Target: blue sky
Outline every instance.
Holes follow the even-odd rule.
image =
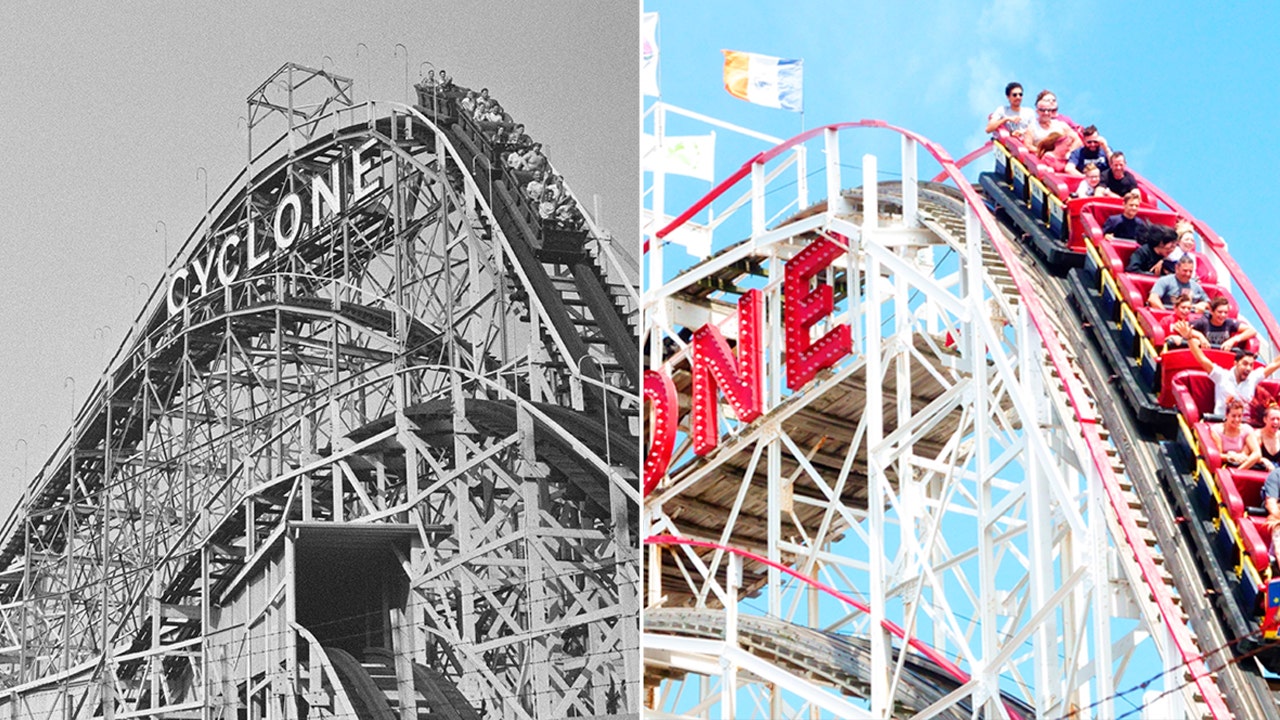
[[[1096,123],[1114,148],[1125,151],[1131,165],[1223,236],[1243,267],[1266,268],[1280,264],[1272,217],[1256,209],[1280,159],[1280,148],[1264,139],[1280,101],[1280,92],[1271,78],[1278,42],[1271,30],[1280,23],[1280,5],[1252,4],[1136,3],[1118,7],[1088,0],[1065,6],[1018,1],[893,3],[871,2],[646,2],[644,10],[660,12],[662,100],[785,139],[801,130],[801,117],[795,113],[752,105],[727,95],[722,86],[721,48],[804,59],[805,127],[873,117],[914,130],[941,144],[957,159],[982,143],[985,116],[1002,102],[1005,82],[1018,79],[1032,95],[1046,87],[1056,92],[1062,111],[1083,124]],[[765,144],[717,133],[717,178],[723,178]],[[1280,306],[1280,285],[1272,273],[1254,272],[1250,277],[1271,306]],[[703,181],[676,179],[677,189],[691,198],[711,187]],[[672,123],[669,133],[706,133],[705,125]],[[669,189],[668,213],[678,204]],[[881,153],[884,168],[895,152]]]
[[[917,132],[941,144],[957,159],[985,142],[985,117],[1004,100],[1003,87],[1011,80],[1021,81],[1031,98],[1044,87],[1056,92],[1061,110],[1082,124],[1096,124],[1114,149],[1125,151],[1130,165],[1220,234],[1269,305],[1280,308],[1280,286],[1272,269],[1280,264],[1273,219],[1263,195],[1280,160],[1280,150],[1263,134],[1280,102],[1280,92],[1272,81],[1280,6],[1256,4],[1213,6],[1188,3],[1137,3],[1118,6],[1085,0],[1065,6],[1010,0],[986,2],[698,2],[644,0],[644,10],[658,12],[662,101],[781,138],[822,124],[876,118]],[[729,95],[722,86],[722,48],[804,60],[804,115],[748,104]],[[852,155],[842,148],[845,187],[860,185],[860,152],[876,152],[885,180],[897,164],[897,137],[882,133]],[[717,130],[716,181],[727,176],[768,144]],[[674,216],[713,186],[705,181],[668,176],[666,211]],[[700,134],[713,129],[696,121],[676,119],[668,123],[667,134]],[[669,245],[665,256],[666,278],[695,260]],[[717,236],[717,250],[743,238],[740,224]],[[971,166],[970,178],[991,166],[990,155]],[[1127,679],[1136,682],[1155,674],[1158,662]],[[823,189],[810,186],[811,197],[821,196]],[[922,174],[934,168],[922,160]]]
[[[355,79],[354,99],[402,100],[429,61],[463,85],[487,87],[547,150],[548,157],[587,206],[598,193],[604,225],[620,237],[634,237],[637,186],[634,132],[637,90],[633,40],[638,30],[637,8],[617,4],[606,11],[587,0],[482,5],[429,0],[376,0],[358,5],[335,0],[174,5],[150,0],[125,6],[10,3],[0,30],[0,103],[0,137],[5,140],[0,172],[0,242],[6,250],[0,304],[0,479],[0,514],[21,497],[23,465],[34,475],[69,426],[72,403],[79,407],[140,310],[149,289],[164,277],[164,228],[173,254],[205,213],[205,179],[211,202],[245,164],[245,97],[285,62],[296,62]],[[264,134],[254,133],[255,148],[265,147]]]

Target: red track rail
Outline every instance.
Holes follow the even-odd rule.
[[[701,541],[670,535],[658,535],[645,538],[645,545],[683,545],[723,551],[749,559],[779,570],[867,614],[872,613],[869,605],[850,596],[835,588],[791,568],[749,551],[706,541]],[[891,621],[882,620],[882,627],[891,634],[904,641],[962,684],[968,682],[971,676],[949,660],[939,651],[915,637],[909,636],[902,627]],[[1011,717],[1020,720],[1024,717],[1007,702],[1003,702]]]
[[[921,135],[879,120],[863,120],[815,127],[755,156],[654,235],[661,239],[687,221],[750,174],[753,165],[766,163],[794,147],[830,130],[838,131],[857,128],[882,128],[913,139],[939,162],[946,177],[954,182],[973,211],[1003,262],[1043,343],[1079,421],[1090,458],[1102,482],[1108,501],[1141,570],[1142,576],[1163,618],[1178,618],[1178,610],[1140,534],[1137,523],[1125,500],[1096,424],[1097,420],[1080,379],[1075,376],[1047,312],[1034,290],[1033,286],[1004,237],[997,222],[946,150]],[[1231,714],[1186,626],[1172,621],[1167,627],[1182,660],[1214,719],[1226,720]],[[1204,234],[1208,243],[1217,250],[1222,241],[1215,235]],[[1160,192],[1157,197],[1177,212],[1182,209]],[[1241,285],[1251,303],[1256,294],[1251,285]],[[1270,333],[1276,323],[1263,319]],[[1239,268],[1232,263],[1228,265],[1234,277]],[[1201,223],[1196,229],[1207,230]]]
[[[975,160],[991,151],[993,147],[993,142],[988,140],[985,144],[967,154],[955,163],[956,167],[962,169]],[[932,178],[932,182],[939,183],[943,182],[949,177],[945,170]]]

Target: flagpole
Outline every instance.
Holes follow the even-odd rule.
[[[653,182],[651,196],[650,244],[649,249],[650,261],[649,288],[661,288],[664,283],[663,250],[664,240],[656,235],[656,231],[662,227],[665,221],[665,166],[660,162],[652,171]],[[662,352],[661,314],[664,310],[659,306],[653,306],[649,312],[659,314],[652,326],[650,338],[650,368],[655,369],[661,366]],[[665,127],[665,107],[659,100],[654,117],[654,132],[658,157],[663,158]]]

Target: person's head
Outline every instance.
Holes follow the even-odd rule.
[[[1108,160],[1108,164],[1114,177],[1119,178],[1123,177],[1125,173],[1126,163],[1124,154],[1118,151],[1111,154]]]
[[[1264,427],[1274,433],[1280,430],[1280,406],[1272,402],[1267,408],[1264,414]]]
[[[1087,165],[1084,171],[1085,182],[1087,182],[1090,187],[1096,187],[1100,182],[1101,173],[1097,165]]]
[[[1037,111],[1037,118],[1042,126],[1047,126],[1052,119],[1056,116],[1058,107],[1056,97],[1051,93],[1046,90],[1041,92],[1037,99],[1036,107]]]
[[[1084,146],[1090,150],[1095,150],[1100,147],[1101,141],[1098,131],[1095,125],[1089,125],[1082,130],[1081,133]]]
[[[1215,325],[1222,325],[1229,315],[1230,311],[1230,301],[1225,297],[1219,296],[1212,299],[1209,304],[1209,310],[1211,318],[1211,322]]]
[[[1237,382],[1245,380],[1254,367],[1256,360],[1256,354],[1242,347],[1235,347],[1233,351],[1235,358],[1233,369]]]
[[[1006,85],[1005,92],[1006,97],[1010,104],[1010,106],[1015,108],[1019,107],[1023,96],[1023,86],[1017,82],[1011,82]]]
[[[1196,248],[1196,240],[1194,228],[1191,222],[1183,218],[1179,218],[1175,226],[1175,231],[1179,240],[1179,245],[1185,252],[1193,252]]]
[[[1193,253],[1196,249],[1196,241],[1194,233],[1186,233],[1179,235],[1178,246],[1186,253]]]
[[[1225,420],[1224,424],[1233,428],[1238,427],[1244,418],[1245,404],[1240,398],[1234,396],[1227,399],[1225,410]]]
[[[1178,259],[1175,269],[1175,275],[1178,281],[1184,284],[1191,281],[1194,270],[1194,261],[1190,256],[1184,255]]]
[[[1182,291],[1174,299],[1174,312],[1176,317],[1181,320],[1186,320],[1190,315],[1193,309],[1193,304],[1190,292]]]
[[[481,97],[482,97],[487,100],[489,97],[489,92],[488,88],[482,88],[480,93]]]
[[[525,126],[521,123],[517,123],[515,127],[515,132],[519,134],[524,134]]]
[[[1173,251],[1176,246],[1176,241],[1174,238],[1162,235],[1157,235],[1151,245],[1152,248],[1157,255],[1162,258],[1167,258]]]
[[[1136,216],[1140,208],[1142,198],[1140,190],[1135,189],[1128,192],[1124,197],[1123,214],[1125,218],[1132,219]]]

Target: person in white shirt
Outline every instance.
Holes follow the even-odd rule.
[[[1082,144],[1080,138],[1068,124],[1057,118],[1058,104],[1056,96],[1048,90],[1044,90],[1039,95],[1036,102],[1036,121],[1031,123],[1022,137],[1023,141],[1032,152],[1037,152],[1039,143],[1052,133],[1056,133],[1069,138],[1069,146],[1065,149],[1068,155]]]
[[[1020,137],[1035,119],[1035,114],[1031,109],[1022,106],[1023,91],[1022,84],[1015,82],[1011,82],[1006,86],[1005,93],[1008,101],[1008,105],[996,108],[989,116],[985,132],[994,133],[1003,125],[1014,137]]]
[[[1193,341],[1189,326],[1180,322],[1179,333],[1187,340],[1193,356],[1214,383],[1215,391],[1214,415],[1224,416],[1228,399],[1234,397],[1247,404],[1252,402],[1258,383],[1280,369],[1280,357],[1264,367],[1255,367],[1256,354],[1240,347],[1234,349],[1235,363],[1230,370],[1220,367],[1213,362],[1204,354],[1199,337]]]

